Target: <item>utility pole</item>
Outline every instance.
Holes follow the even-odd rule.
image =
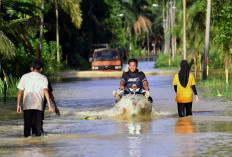
[[[43,36],[44,24],[43,26],[44,22],[44,12],[43,14],[44,10],[44,0],[41,0],[41,8],[42,12],[41,17],[40,32],[40,41],[39,48],[39,52],[36,53],[39,53],[38,58],[39,59],[41,59],[42,45]]]
[[[166,37],[165,32],[166,34],[166,23],[165,10],[165,4],[164,2],[163,9],[163,22],[164,36],[164,47],[163,45],[164,49],[164,54],[167,54],[166,49],[167,45],[166,44],[166,39],[167,41]]]
[[[208,75],[209,65],[209,44],[210,40],[209,42],[210,36],[210,22],[211,6],[211,0],[208,0],[207,5],[207,10],[206,25],[205,40],[205,50],[204,48],[205,54],[204,68],[203,73],[203,79],[207,79]]]
[[[170,11],[169,2],[167,2],[166,7],[167,7],[166,18],[166,31],[170,30]],[[166,37],[166,55],[169,55],[170,57],[170,33],[169,33],[165,35]]]
[[[175,10],[174,4],[175,5],[173,1],[171,1],[170,3],[171,7],[170,5],[171,13],[171,30],[172,28],[171,35],[171,44],[172,56],[172,60],[174,63],[175,57],[175,41],[173,29],[174,25],[175,18],[174,14]]]
[[[184,33],[183,40],[183,48],[184,54],[183,59],[186,60],[186,45],[187,47],[186,42],[186,0],[183,0],[183,7],[184,13],[183,11],[183,16],[184,22],[183,20],[184,26],[184,32],[183,35]]]
[[[149,56],[150,49],[149,46],[149,28],[147,31],[147,55]]]
[[[57,46],[56,44],[57,50],[57,62],[60,63],[60,58],[59,43],[59,9],[58,11],[59,8],[58,7],[57,0],[55,1],[55,5],[56,19],[56,40]]]

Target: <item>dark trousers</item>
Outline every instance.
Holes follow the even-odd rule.
[[[42,111],[41,116],[41,121],[42,119],[41,124],[41,132],[44,133],[43,126],[44,114],[45,111]]]
[[[179,117],[183,117],[187,116],[192,115],[192,102],[188,102],[190,103],[177,103],[178,107],[178,111]]]
[[[34,110],[33,109],[29,110],[25,110],[23,111],[24,113],[24,136],[27,137],[31,135],[31,130],[33,126],[33,132],[34,132],[36,136],[41,136],[41,131],[42,127],[41,129],[42,123],[42,111],[38,110]]]
[[[46,100],[44,103],[43,111],[41,111],[41,133],[44,133],[43,127],[43,123],[45,112],[46,104]],[[34,121],[35,121],[33,118],[32,127],[32,134],[35,134],[35,125]]]

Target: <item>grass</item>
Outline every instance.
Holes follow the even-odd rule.
[[[170,66],[169,63],[169,56],[163,54],[159,54],[158,58],[156,59],[155,68],[166,69],[178,69],[180,67],[180,63],[182,59],[182,57],[177,55],[176,57],[175,55],[175,59],[173,63],[172,58],[170,58]]]
[[[20,78],[17,78],[10,75],[7,79],[7,88],[6,97],[9,98],[16,98],[17,96],[18,90],[17,86],[20,80]],[[0,98],[4,98],[4,84],[2,80],[0,78]],[[57,76],[55,75],[48,75],[48,79],[49,77],[50,82],[54,82],[57,78]]]
[[[7,97],[17,97],[17,95],[18,91],[17,86],[19,82],[19,78],[16,78],[10,75],[7,79],[7,89],[6,93]],[[2,80],[0,80],[0,97],[2,97],[3,99],[4,95],[4,84]]]
[[[199,87],[201,91],[203,96],[218,97],[223,97],[232,98],[232,82],[229,81],[229,89],[228,96],[226,92],[226,87],[225,78],[223,77],[213,77],[215,78],[210,78],[207,80],[203,80],[198,82],[197,86]]]

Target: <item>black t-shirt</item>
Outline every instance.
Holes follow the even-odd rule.
[[[139,72],[137,69],[136,71],[132,73],[132,72],[129,71],[124,73],[122,76],[121,81],[125,82],[125,87],[128,88],[133,84],[135,84],[141,88],[143,87],[143,82],[146,81],[147,81],[147,79],[144,73],[143,72]]]

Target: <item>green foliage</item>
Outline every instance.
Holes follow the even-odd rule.
[[[223,69],[225,66],[225,54],[223,50],[222,45],[221,47],[214,44],[210,44],[212,45],[210,50],[209,57],[210,61],[209,65],[210,63],[210,68],[213,69]]]
[[[3,95],[4,89],[4,84],[2,80],[0,78],[0,94]]]
[[[229,53],[229,49],[231,45],[232,39],[232,3],[230,0],[227,0],[223,1],[217,1],[213,2],[213,8],[212,12],[213,12],[212,16],[213,20],[214,29],[217,34],[215,34],[214,38],[213,38],[215,42],[222,45],[224,50],[226,53],[227,54]]]
[[[176,55],[175,58],[174,62],[172,61],[171,60],[171,65],[174,67],[178,67],[179,69],[181,61],[183,60],[183,56],[180,55]]]
[[[56,43],[55,41],[50,41],[48,44],[44,39],[43,42],[43,47],[42,51],[41,58],[44,64],[44,73],[49,73],[61,71],[59,70],[62,69],[63,65],[62,63],[58,63],[56,57],[57,48]],[[62,56],[61,47],[61,46],[59,47],[61,56]],[[37,41],[38,42],[39,42],[38,38]]]
[[[36,60],[36,49],[33,50],[32,52],[27,50],[25,46],[24,45],[20,45],[17,51],[17,56],[15,60],[11,61],[8,62],[8,73],[12,74],[19,77],[26,73],[30,71],[30,67],[32,62],[35,60]],[[46,40],[43,40],[43,47],[41,55],[41,58],[44,64],[43,73],[48,74],[48,73],[52,73],[60,71],[64,66],[63,63],[58,63],[56,59],[56,50],[57,52],[56,42],[54,41],[46,42]],[[32,47],[34,48],[36,48],[39,43],[39,39],[30,39],[29,41]],[[60,47],[60,52],[61,50],[61,45]]]
[[[74,24],[76,28],[80,28],[82,23],[82,12],[80,8],[80,4],[81,0],[49,0],[49,2],[51,2],[56,5],[55,6],[58,10],[58,7],[61,7],[63,11],[69,15],[71,19],[73,24]]]
[[[156,60],[155,67],[158,68],[178,68],[180,67],[180,63],[182,60],[182,56],[177,55],[176,57],[175,55],[175,59],[173,63],[172,58],[170,58],[170,67],[169,64],[169,56],[163,54],[159,54],[158,58]]]
[[[7,97],[16,97],[18,92],[17,86],[19,82],[19,79],[14,77],[11,75],[9,75],[7,79],[7,91],[6,93]],[[4,84],[2,80],[0,78],[0,97],[4,97]]]
[[[144,51],[140,49],[135,49],[131,51],[127,54],[130,56],[146,56],[146,51]]]
[[[30,11],[29,7],[30,9],[33,6],[28,3],[19,3],[18,1],[10,0],[6,0],[2,3],[1,7],[0,22],[0,46],[1,44],[0,54],[2,55],[1,60],[11,59],[16,55],[16,51],[17,47],[20,43],[23,43],[22,36],[26,37],[30,37],[38,30],[38,26],[36,23],[34,18],[30,18],[18,19],[20,18],[14,14],[19,14],[23,13],[24,15],[28,14],[33,15]],[[24,7],[27,6],[27,8]]]
[[[78,55],[77,57],[77,61],[79,65],[78,69],[80,70],[81,69],[87,69],[90,65],[90,64],[87,60],[82,57],[83,56]]]
[[[169,56],[163,54],[159,54],[158,58],[156,60],[155,66],[156,68],[160,68],[169,67]]]
[[[216,77],[210,78],[206,80],[199,81],[197,85],[201,90],[203,95],[203,96],[207,96],[214,97],[216,96],[220,97],[224,97],[228,96],[226,94],[226,82],[225,77],[219,76],[221,77]],[[232,84],[230,81],[229,84],[229,93],[228,97],[232,98],[232,92],[230,92],[231,90]]]

